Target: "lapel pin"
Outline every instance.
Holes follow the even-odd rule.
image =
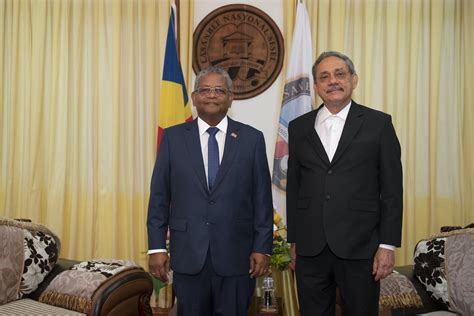
[[[238,136],[236,133],[232,132],[231,135],[233,138],[237,138]]]

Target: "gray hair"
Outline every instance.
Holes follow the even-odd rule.
[[[345,63],[348,67],[350,74],[352,75],[356,74],[355,68],[353,63],[351,59],[347,56],[339,52],[335,51],[327,51],[322,53],[321,53],[315,62],[312,68],[312,72],[314,81],[316,81],[316,74],[317,68],[322,61],[327,58],[332,57],[336,57],[344,61]]]
[[[208,66],[210,67],[204,69],[199,72],[195,80],[194,89],[195,92],[199,87],[199,84],[202,77],[204,77],[204,76],[212,73],[220,75],[224,77],[226,81],[227,86],[226,88],[230,91],[232,91],[233,85],[232,79],[230,77],[227,71],[219,67],[215,66]]]

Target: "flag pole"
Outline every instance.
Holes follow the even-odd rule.
[[[178,55],[179,57],[180,55],[180,14],[180,0],[174,0],[176,9],[175,12],[176,30],[176,44]]]

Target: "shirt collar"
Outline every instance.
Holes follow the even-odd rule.
[[[206,130],[210,127],[212,127],[199,117],[198,116],[197,123],[198,123],[199,135],[202,135],[208,131]],[[226,134],[228,126],[228,119],[226,115],[216,126],[219,130],[225,134]]]
[[[351,105],[351,100],[341,111],[335,114],[333,114],[328,110],[326,106],[324,106],[319,110],[317,120],[317,124],[319,124],[325,121],[328,117],[333,116],[334,116],[338,117],[344,121],[346,121]]]

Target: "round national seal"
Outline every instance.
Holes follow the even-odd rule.
[[[221,7],[208,14],[199,24],[194,33],[193,44],[193,68],[196,74],[201,70],[210,66],[217,66],[227,70],[233,82],[234,99],[247,99],[255,96],[266,90],[275,80],[281,71],[284,53],[283,38],[277,25],[268,15],[259,9],[245,4],[234,4]]]

